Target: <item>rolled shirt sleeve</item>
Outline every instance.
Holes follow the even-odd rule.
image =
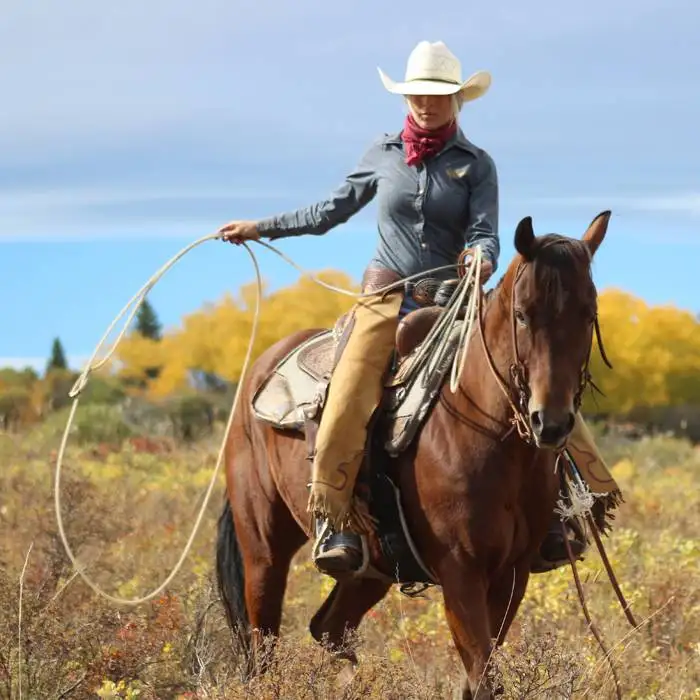
[[[257,228],[261,235],[270,239],[275,239],[305,234],[321,235],[338,225],[345,222],[370,202],[375,196],[377,189],[377,171],[380,154],[380,142],[377,141],[367,150],[354,170],[348,174],[342,184],[332,192],[328,198],[310,206],[257,221]]]

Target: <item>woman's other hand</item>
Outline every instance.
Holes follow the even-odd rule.
[[[474,249],[465,249],[459,257],[458,266],[458,271],[459,277],[463,277],[466,273],[468,268],[474,261]],[[482,285],[493,275],[493,265],[491,261],[482,256],[480,274],[480,281]]]
[[[258,240],[260,235],[257,229],[257,221],[231,221],[220,228],[218,232],[224,241],[238,245],[247,240]]]

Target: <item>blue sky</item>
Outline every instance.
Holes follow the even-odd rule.
[[[316,202],[334,188],[377,134],[400,129],[404,111],[400,99],[383,91],[376,66],[400,79],[408,53],[420,39],[443,40],[461,58],[464,75],[486,68],[494,75],[490,93],[464,108],[461,121],[468,138],[490,152],[498,166],[501,190],[502,267],[512,257],[512,232],[521,216],[533,215],[536,229],[578,235],[599,211],[611,207],[614,216],[594,270],[599,288],[621,287],[653,303],[671,303],[697,312],[696,278],[700,272],[700,139],[700,95],[698,91],[700,4],[695,0],[591,0],[573,5],[546,0],[472,4],[443,0],[435,17],[425,15],[425,3],[407,0],[400,6],[361,0],[352,3],[201,0],[197,2],[124,0],[108,6],[77,0],[60,3],[30,0],[7,3],[0,19],[0,63],[3,67],[0,120],[0,275],[4,301],[0,313],[0,365],[42,364],[57,334],[76,365],[90,353],[113,317],[153,272],[185,245],[232,219],[258,217]],[[181,316],[252,279],[252,269],[245,251],[214,241],[187,255],[150,295],[165,326],[177,325]],[[278,245],[306,269],[339,268],[358,279],[375,242],[372,205],[327,236],[286,240]],[[292,283],[297,271],[259,247],[263,272],[272,287]]]

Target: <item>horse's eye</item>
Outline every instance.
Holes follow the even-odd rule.
[[[514,312],[514,314],[515,318],[518,323],[524,326],[527,326],[527,318],[525,314],[522,310],[518,309],[517,308]]]

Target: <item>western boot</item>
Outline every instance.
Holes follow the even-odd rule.
[[[360,536],[353,532],[348,530],[337,532],[332,531],[324,519],[316,519],[316,535],[314,563],[319,570],[330,575],[346,573],[358,570],[362,564],[363,558],[362,542]]]
[[[554,514],[551,521],[549,529],[531,566],[531,573],[541,573],[549,571],[569,563],[569,558],[559,516]],[[574,559],[578,561],[587,548],[587,544],[579,533],[578,529],[574,529],[575,537],[568,538]],[[573,529],[569,525],[568,530]]]

